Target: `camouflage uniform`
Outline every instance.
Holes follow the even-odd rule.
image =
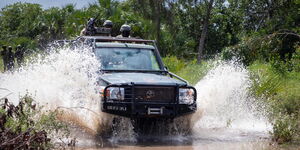
[[[12,70],[14,67],[14,53],[12,52],[12,48],[10,45],[8,48],[7,56],[6,54],[7,58],[7,70]]]
[[[3,50],[2,49],[1,54],[3,62],[4,67],[4,71],[7,71],[7,55],[8,51],[6,46],[4,45],[2,46]]]

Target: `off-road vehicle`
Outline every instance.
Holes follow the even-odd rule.
[[[78,37],[75,41],[92,47],[94,53],[101,65],[98,83],[101,88],[100,90],[101,98],[101,107],[103,112],[119,116],[127,117],[138,122],[141,120],[157,118],[155,119],[165,119],[172,120],[177,117],[193,113],[197,110],[196,97],[196,89],[188,84],[188,82],[176,75],[168,71],[164,65],[154,40],[146,40],[137,38],[123,37],[111,37],[108,28],[95,28],[95,32],[104,33],[105,36],[86,35]]]
[[[100,74],[98,83],[102,89],[101,90],[101,98],[102,111],[107,113],[132,118],[173,118],[192,113],[196,111],[196,92],[195,88],[189,85],[187,81],[172,73],[167,70],[163,63],[158,50],[156,46],[155,41],[132,38],[121,38],[102,36],[82,36],[80,38],[93,47],[93,51],[101,64]]]

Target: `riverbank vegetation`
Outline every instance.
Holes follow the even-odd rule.
[[[255,77],[256,81],[253,86],[253,90],[256,96],[261,98],[268,105],[269,113],[269,117],[273,125],[273,130],[271,133],[273,140],[279,143],[291,142],[295,142],[299,144],[300,136],[300,87],[300,72],[295,70],[291,71],[282,71],[285,69],[289,70],[291,67],[282,67],[278,71],[277,65],[273,66],[274,64],[262,62],[255,62],[249,67]],[[284,66],[287,64],[281,64]]]
[[[132,26],[132,36],[157,40],[160,51],[169,70],[187,79],[194,84],[205,75],[210,66],[209,60],[217,55],[226,60],[234,59],[242,62],[245,67],[249,69],[253,77],[253,94],[268,105],[269,117],[273,125],[272,137],[277,143],[294,142],[299,142],[300,128],[300,45],[300,0],[272,0],[268,1],[258,0],[239,1],[229,0],[206,0],[202,1],[192,0],[181,1],[159,0],[125,0],[121,1],[107,0],[99,0],[78,10],[72,4],[61,7],[54,7],[43,9],[39,4],[23,3],[19,2],[2,8],[0,12],[0,45],[10,45],[14,47],[19,44],[27,49],[27,54],[43,51],[50,42],[59,39],[71,39],[77,36],[84,27],[88,18],[98,16],[97,26],[101,26],[106,18],[112,20],[114,24],[112,36],[117,36],[121,25],[126,23]]]
[[[54,144],[53,140],[58,140],[59,138],[63,138],[68,137],[69,133],[66,123],[64,123],[56,118],[60,112],[56,111],[52,111],[48,112],[46,111],[42,112],[42,107],[35,103],[34,99],[29,95],[25,95],[24,97],[20,98],[20,102],[16,105],[10,103],[8,99],[4,98],[0,100],[1,104],[0,111],[0,149],[47,149],[54,148]],[[63,143],[59,145],[63,147]],[[55,137],[56,139],[52,139]]]

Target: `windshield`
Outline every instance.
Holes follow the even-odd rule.
[[[96,48],[95,50],[95,54],[98,59],[101,63],[101,69],[104,70],[160,70],[157,60],[152,49],[132,48],[114,48],[110,47],[108,48]]]

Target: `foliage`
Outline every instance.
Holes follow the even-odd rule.
[[[291,142],[296,134],[297,134],[297,130],[299,130],[298,128],[298,124],[297,119],[299,118],[294,118],[293,116],[285,115],[280,115],[275,121],[273,124],[273,130],[271,134],[272,134],[273,138],[273,140],[279,143],[280,144],[287,142]]]
[[[37,106],[31,96],[27,95],[21,98],[19,104],[15,106],[7,101],[9,100],[4,97],[2,106],[0,109],[0,149],[48,149],[52,147],[51,141],[50,140],[51,134],[56,134],[60,133],[63,137],[68,136],[68,130],[66,124],[62,123],[63,122],[57,120],[56,116],[59,112],[55,111],[45,113],[41,111],[41,107]]]
[[[255,95],[262,98],[268,106],[269,116],[270,119],[273,123],[273,130],[271,133],[275,141],[279,143],[289,142],[294,141],[299,139],[300,131],[300,124],[299,120],[300,114],[300,100],[300,72],[294,71],[285,72],[284,74],[281,73],[276,69],[269,63],[264,63],[256,61],[249,67],[252,72],[253,79],[254,83],[252,89]]]
[[[14,46],[22,44],[28,48],[33,49],[37,47],[42,48],[53,40],[71,38],[79,35],[80,31],[83,29],[88,18],[98,16],[98,20],[96,23],[99,27],[105,19],[111,19],[114,23],[112,36],[119,35],[119,29],[122,24],[126,23],[132,26],[133,36],[151,39],[156,39],[163,56],[174,55],[191,59],[195,58],[203,24],[203,20],[205,15],[206,5],[203,1],[178,1],[160,0],[156,1],[150,0],[145,1],[137,0],[127,0],[123,1],[109,0],[99,0],[81,9],[75,9],[74,5],[70,4],[60,8],[55,7],[44,9],[38,4],[24,3],[19,2],[5,7],[0,11],[0,44],[8,44]],[[225,2],[224,0],[215,0],[213,7],[212,14],[208,30],[208,36],[205,43],[204,58],[210,58],[217,53],[221,52],[225,47],[237,45],[241,39],[244,44],[240,47],[248,47],[248,39],[258,36],[252,45],[259,46],[264,44],[257,43],[266,36],[288,30],[296,34],[300,31],[299,24],[299,2],[295,0],[290,1],[284,0],[271,2],[267,1],[239,1],[229,0]],[[279,35],[281,36],[276,36],[281,47],[286,46],[281,50],[294,52],[293,47],[298,40],[296,36]],[[15,39],[16,37],[25,39],[29,42],[23,42]],[[268,45],[275,45],[274,42]],[[259,56],[260,52],[254,55]],[[265,50],[267,55],[269,50]],[[266,43],[270,42],[266,39]]]
[[[187,80],[190,84],[195,85],[200,79],[204,77],[209,70],[211,67],[212,69],[212,63],[210,61],[204,62],[200,63],[202,64],[197,64],[195,58],[192,62],[189,62],[187,66],[180,70],[180,71],[176,74],[183,78]]]
[[[276,68],[280,71],[282,65],[292,65],[295,67],[291,67],[289,71],[297,68],[295,62],[296,64],[299,57],[296,47],[298,46],[298,39],[297,35],[291,35],[288,33],[284,36],[281,35],[279,31],[270,35],[265,36],[261,36],[257,35],[255,37],[245,38],[238,44],[230,47],[226,47],[222,52],[222,57],[227,60],[233,58],[233,57],[237,58],[246,65],[251,65],[254,61],[259,60],[267,62],[271,62],[275,68]]]
[[[208,71],[212,66],[213,63],[209,62],[211,61],[203,62],[200,64],[195,63],[197,62],[196,59],[188,61],[184,61],[183,59],[180,59],[175,56],[166,56],[168,57],[164,57],[163,60],[164,63],[167,67],[169,71],[173,72],[189,82],[193,85],[195,85]]]
[[[289,62],[288,60],[289,66],[290,67],[292,68],[289,70],[294,70],[296,72],[300,72],[300,48],[299,46],[294,54],[293,54],[291,59],[290,60]]]
[[[172,72],[178,72],[185,67],[186,67],[187,63],[186,65],[186,62],[181,59],[179,59],[175,56],[168,56],[163,58],[163,63],[164,61],[165,66],[167,66],[168,70]]]
[[[77,9],[72,4],[61,7],[55,7],[44,9],[39,4],[23,3],[19,2],[3,7],[0,12],[0,45],[10,45],[14,47],[19,44],[23,45],[31,53],[39,53],[46,47],[48,43],[58,39],[71,39],[79,35],[89,17],[97,17],[97,26],[101,26],[105,19],[110,19],[114,22],[112,36],[118,35],[120,26],[125,23],[132,26],[132,36],[148,39],[156,39],[160,51],[164,57],[164,61],[169,70],[181,76],[194,84],[205,74],[210,66],[209,61],[205,61],[201,64],[197,65],[194,60],[197,55],[197,50],[204,24],[205,13],[207,9],[206,1],[188,0],[173,1],[169,0],[99,0],[81,9]],[[291,126],[289,122],[285,122],[286,118],[290,117],[298,119],[299,93],[300,52],[299,44],[300,40],[300,0],[247,0],[243,1],[229,0],[215,0],[213,6],[203,53],[205,59],[213,58],[216,54],[220,53],[224,59],[238,59],[253,71],[255,82],[253,90],[257,97],[264,97],[272,112],[270,119],[275,122],[274,135],[275,139],[279,139],[283,136],[294,136],[294,130],[281,130],[291,132],[287,134],[277,133],[282,129]],[[289,142],[290,138],[283,138],[284,140]]]

